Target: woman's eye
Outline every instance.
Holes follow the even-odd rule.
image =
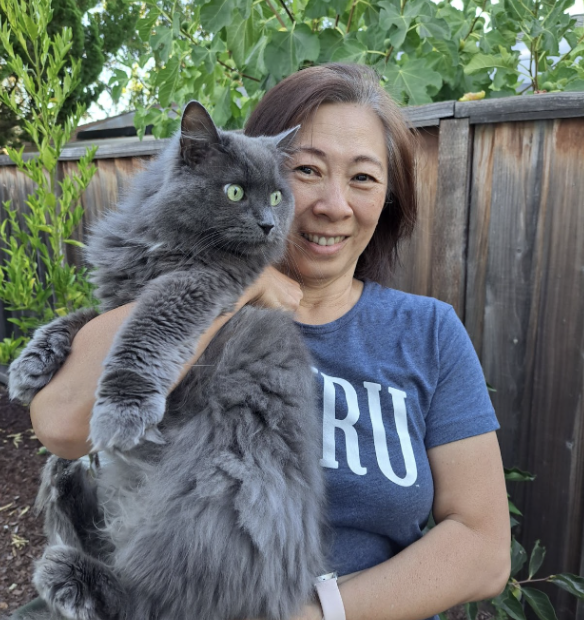
[[[282,194],[280,190],[275,190],[270,196],[270,204],[273,208],[274,207],[281,203],[282,198]]]
[[[224,190],[227,196],[231,201],[236,202],[241,201],[244,196],[244,192],[243,188],[239,185],[235,184],[228,184],[224,186]]]
[[[312,175],[314,172],[313,168],[310,167],[310,166],[306,166],[302,165],[294,169],[307,175]]]
[[[360,182],[366,182],[372,180],[373,180],[371,176],[367,174],[363,173],[355,175],[354,179]]]

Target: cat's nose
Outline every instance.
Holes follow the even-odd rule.
[[[274,225],[273,224],[259,223],[260,228],[263,230],[265,235],[268,236],[270,232],[274,227]]]

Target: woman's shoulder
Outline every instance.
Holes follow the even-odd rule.
[[[432,297],[414,294],[387,287],[375,282],[367,280],[364,284],[363,299],[365,305],[380,312],[396,314],[403,316],[415,316],[419,318],[425,317],[429,319],[441,320],[456,317],[453,307],[449,304]]]

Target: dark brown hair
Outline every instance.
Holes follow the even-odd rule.
[[[377,227],[368,245],[358,260],[355,276],[361,279],[370,279],[383,284],[387,284],[392,269],[398,258],[398,243],[413,232],[417,214],[414,153],[415,137],[408,127],[398,107],[381,86],[379,77],[374,70],[366,66],[345,64],[328,64],[299,71],[285,79],[266,93],[248,120],[245,131],[249,136],[275,135],[308,119],[323,103],[353,103],[368,107],[379,117],[385,129],[388,160],[388,193]]]

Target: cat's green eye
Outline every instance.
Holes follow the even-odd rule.
[[[270,205],[273,207],[277,206],[282,200],[282,195],[281,191],[277,190],[270,195]]]
[[[228,198],[232,201],[237,202],[242,200],[244,196],[244,192],[243,188],[239,185],[235,184],[229,184],[224,187],[225,194],[226,193]]]

